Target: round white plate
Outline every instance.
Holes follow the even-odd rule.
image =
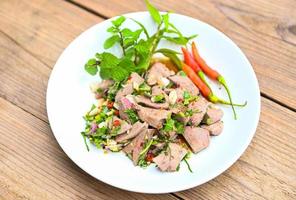
[[[91,145],[89,153],[86,149],[80,132],[84,130],[84,121],[82,117],[95,101],[89,89],[89,83],[100,80],[98,76],[92,77],[84,71],[84,63],[97,52],[104,52],[103,45],[106,38],[110,36],[105,30],[111,25],[110,19],[91,27],[74,40],[64,51],[55,65],[50,77],[47,92],[47,109],[49,121],[53,132],[59,144],[67,155],[82,169],[99,180],[119,188],[131,191],[147,193],[163,193],[174,192],[191,188],[207,182],[222,173],[234,163],[242,154],[249,144],[256,130],[260,113],[260,94],[257,80],[251,65],[238,46],[222,33],[208,24],[189,17],[177,14],[170,14],[170,20],[186,35],[199,34],[195,41],[198,45],[201,54],[207,62],[225,76],[230,88],[235,102],[241,102],[248,101],[248,105],[242,109],[237,108],[238,120],[234,120],[231,108],[223,106],[224,115],[223,119],[225,126],[222,135],[211,138],[210,146],[206,149],[190,158],[189,162],[194,173],[190,173],[184,163],[181,164],[180,171],[172,173],[162,173],[153,165],[145,169],[136,166],[122,153],[111,153],[105,154]],[[148,12],[138,12],[124,15],[142,22],[150,33],[154,33],[156,26],[153,22]],[[227,99],[225,92],[217,87],[215,83],[211,82],[217,94]],[[124,25],[134,30],[139,28],[133,21],[127,20]],[[180,51],[180,47],[162,41],[161,46],[168,46]],[[110,50],[114,53],[120,53],[120,48],[114,48]]]

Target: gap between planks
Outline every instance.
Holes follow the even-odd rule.
[[[110,18],[104,15],[99,13],[95,10],[85,6],[77,2],[75,2],[71,0],[63,0],[78,7],[86,11],[104,19],[107,19]],[[283,103],[267,94],[263,92],[260,92],[260,95],[265,98],[270,100],[271,101],[280,105],[294,112],[296,112],[296,108],[294,108],[284,103]]]

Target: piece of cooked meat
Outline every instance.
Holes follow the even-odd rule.
[[[171,111],[165,110],[156,109],[144,107],[139,105],[136,105],[136,109],[138,113],[139,118],[143,121],[147,123],[151,126],[157,129],[158,129],[162,128],[164,120],[168,118],[171,114]]]
[[[210,133],[211,135],[215,136],[220,135],[223,130],[224,126],[223,122],[221,121],[219,121],[215,123],[210,125],[205,125],[201,126],[202,128],[207,129]]]
[[[210,105],[207,110],[206,113],[204,122],[209,125],[212,124],[216,123],[216,122],[221,120],[223,116],[223,111],[219,108],[215,107],[212,105]]]
[[[144,147],[144,145],[145,143],[150,141],[151,140],[153,135],[154,135],[156,130],[154,129],[147,129],[146,131],[141,133],[134,138],[128,145],[123,148],[123,150],[126,154],[130,154],[134,164],[137,165],[140,154]]]
[[[134,123],[132,127],[127,133],[119,135],[120,136],[116,136],[115,141],[118,142],[122,142],[127,140],[133,138],[142,132],[146,132],[146,131],[148,128],[148,124],[144,122],[145,123],[142,123],[138,121],[139,122]]]
[[[186,125],[185,130],[183,135],[185,139],[190,146],[194,153],[196,153],[202,150],[207,147],[208,147],[210,141],[209,132],[208,130],[202,128],[196,127],[191,127],[187,126]]]
[[[192,102],[188,105],[188,108],[193,111],[193,115],[190,118],[190,120],[193,126],[198,126],[202,121],[206,112],[207,108],[209,104],[209,102],[204,98],[200,96],[196,101]]]
[[[158,86],[154,86],[153,85],[152,90],[151,92],[152,96],[160,95],[164,95],[165,100],[167,103],[168,99],[168,96],[164,90],[163,90]]]
[[[142,96],[138,95],[140,96],[136,96],[135,99],[138,104],[144,105],[152,108],[159,109],[167,109],[169,108],[169,104],[167,102],[161,103],[155,103],[151,101],[152,100],[146,97]]]
[[[132,154],[132,159],[135,166],[136,164],[137,166],[141,151],[144,149],[144,144],[152,139],[152,137],[156,130],[154,129],[147,129],[147,131],[145,132],[140,133],[133,141],[134,148]]]
[[[118,91],[115,97],[115,102],[119,102],[121,98],[126,96],[127,95],[132,94],[133,90],[133,86],[132,83],[129,83],[127,84],[122,88]]]
[[[118,135],[122,134],[126,132],[133,127],[131,126],[133,125],[131,125],[124,120],[121,119],[115,116],[113,116],[112,121],[111,119],[108,123],[108,128],[112,129],[113,128],[113,124],[115,120],[118,120],[120,124],[120,128],[117,133],[117,135]]]
[[[197,96],[199,94],[199,90],[187,76],[174,75],[175,76],[173,76],[168,77],[173,83],[177,85],[177,87],[179,87],[183,89],[184,89],[189,92],[193,95]]]
[[[133,90],[134,90],[133,85],[135,83],[139,85],[143,83],[144,81],[144,79],[138,74],[134,72],[132,74],[131,72],[130,78],[127,82],[125,86],[118,91],[115,97],[115,101],[118,102],[121,98],[126,96],[132,94]]]
[[[175,171],[182,160],[187,153],[187,150],[178,144],[174,143],[170,143],[168,148],[166,152],[163,152],[153,159],[153,160],[157,165],[161,171]]]
[[[148,72],[147,77],[147,81],[148,85],[155,85],[159,79],[168,77],[175,74],[175,72],[168,69],[164,64],[160,63],[155,63],[150,69]]]
[[[118,111],[119,109],[119,114],[120,118],[125,120],[129,121],[128,115],[124,112],[128,109],[129,109],[133,108],[134,104],[131,102],[130,101],[130,100],[125,97],[121,97],[121,98],[118,102],[118,107],[119,105]]]

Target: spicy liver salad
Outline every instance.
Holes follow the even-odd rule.
[[[210,140],[210,136],[217,136],[223,132],[223,111],[215,104],[220,103],[232,106],[235,120],[236,116],[234,106],[243,106],[247,104],[233,104],[229,89],[224,78],[207,64],[199,54],[195,43],[191,42],[192,54],[186,47],[195,36],[184,36],[169,20],[169,13],[162,14],[146,0],[146,5],[158,29],[151,36],[140,22],[122,16],[112,21],[112,26],[106,30],[112,35],[104,42],[104,49],[110,49],[118,44],[122,51],[121,56],[116,56],[109,52],[98,53],[86,63],[85,70],[92,75],[98,75],[104,80],[90,84],[90,88],[96,98],[96,102],[84,117],[86,124],[85,129],[82,133],[85,143],[89,142],[104,151],[123,152],[131,159],[134,165],[144,167],[154,163],[162,171],[177,171],[182,161],[186,162],[189,170],[191,170],[188,159],[192,153],[197,153],[208,147]],[[214,94],[206,80],[205,75],[214,80],[225,88],[229,96],[229,102],[221,99]],[[165,40],[180,45],[185,60],[180,60],[180,53],[170,49],[158,48],[159,40]],[[139,26],[139,30],[131,30],[122,26],[126,20],[132,20]],[[154,58],[154,54],[161,54],[167,58],[159,60]]]

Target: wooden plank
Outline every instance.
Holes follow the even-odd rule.
[[[49,125],[10,103],[2,98],[0,98],[0,139],[1,143],[0,148],[0,199],[80,199],[85,199],[87,200],[96,199],[168,199],[173,200],[177,198],[169,194],[163,195],[149,195],[124,191],[105,184],[97,180],[84,172],[75,165],[62,151],[51,133]]]
[[[296,116],[295,113],[284,108],[263,98],[262,105],[262,114],[260,124],[256,135],[251,145],[241,159],[232,167],[227,172],[210,182],[194,189],[179,193],[177,194],[185,198],[215,198],[219,199],[230,198],[236,198],[240,199],[241,197],[254,199],[269,198],[273,195],[276,197],[287,198],[295,194],[295,178],[296,176],[295,161],[289,157],[295,154],[295,128],[292,123]],[[37,84],[47,79],[50,70],[49,69],[3,34],[0,34],[0,43],[3,48],[0,48],[2,63],[13,63],[11,70],[1,68],[0,79],[3,81],[0,88],[0,93],[15,104],[41,118],[47,120],[45,112],[45,97],[44,92],[46,84]],[[8,140],[1,139],[1,146],[9,153],[15,151],[19,148],[19,144],[14,144],[16,145],[14,149],[7,148],[7,142],[13,144],[16,142],[6,135],[13,133],[14,138],[19,138],[24,143],[20,151],[24,152],[23,159],[16,157],[14,161],[17,166],[8,163],[13,169],[19,165],[19,162],[29,159],[30,163],[35,164],[38,160],[32,152],[25,149],[32,149],[38,155],[42,155],[46,162],[60,169],[75,170],[75,173],[80,173],[84,174],[83,183],[90,179],[92,183],[96,181],[79,170],[60,150],[52,135],[48,126],[45,122],[35,119],[30,114],[28,118],[18,112],[14,115],[16,108],[11,108],[11,104],[5,103],[9,107],[0,108],[1,115],[11,123],[7,128],[7,121],[1,121],[0,134]],[[26,186],[26,183],[20,184],[17,178],[5,177],[0,178],[6,182],[0,184],[8,188],[22,188]],[[49,181],[45,183],[49,187],[45,197],[51,198],[51,193],[58,193],[53,189],[57,183]],[[19,190],[7,193],[7,199],[11,195],[30,194],[30,192],[19,189]],[[49,171],[46,176],[60,176],[61,171]],[[7,169],[3,167],[4,173],[0,173],[19,177],[19,174],[15,175]],[[14,52],[20,60],[11,61],[13,57],[8,52]],[[41,169],[47,164],[41,163],[36,167]],[[16,119],[6,116],[10,111]],[[35,141],[31,142],[33,136],[26,132],[33,132]],[[23,176],[29,176],[30,171],[25,171]],[[1,155],[6,161],[7,156],[5,152]],[[14,129],[9,127],[19,123],[21,123]],[[263,182],[268,182],[270,185],[264,186]],[[276,194],[269,190],[270,186],[276,193]],[[43,147],[44,143],[48,143],[49,146]],[[28,134],[27,140],[22,137]],[[68,181],[69,187],[74,187]],[[15,119],[21,121],[16,124]],[[111,187],[103,185],[100,187]],[[33,96],[29,96],[34,91]],[[33,155],[34,160],[30,160]],[[22,99],[17,101],[14,99]],[[36,186],[32,186],[36,190]],[[73,177],[72,173],[69,176]]]
[[[240,48],[246,53],[252,64],[259,80],[261,91],[268,96],[295,109],[296,107],[296,91],[295,87],[296,83],[296,11],[296,5],[294,0],[275,1],[261,0],[254,0],[248,1],[238,0],[234,1],[228,0],[206,0],[202,1],[188,0],[180,1],[168,0],[164,1],[158,0],[151,0],[160,10],[171,10],[177,13],[188,15],[206,22],[216,27],[227,35],[237,43]],[[124,0],[120,1],[112,0],[108,1],[98,0],[73,0],[73,1],[97,12],[105,16],[110,17],[129,12],[146,10],[145,5],[143,1],[136,1]]]
[[[42,0],[22,1],[14,0],[0,0],[0,30],[17,42],[23,48],[29,52],[51,68],[52,68],[57,59],[65,47],[78,35],[89,27],[103,20],[103,19],[88,13],[73,5],[63,1],[55,0],[52,1]]]

